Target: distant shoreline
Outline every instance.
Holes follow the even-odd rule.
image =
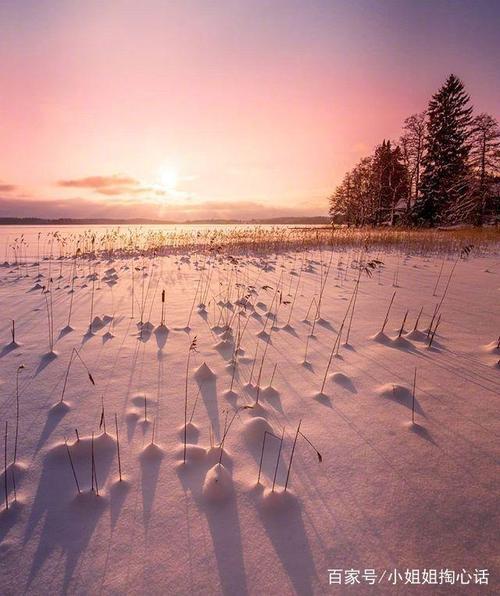
[[[74,218],[60,218],[52,219],[21,217],[0,217],[0,225],[102,225],[174,225],[261,225],[265,224],[270,225],[284,225],[288,224],[297,225],[303,224],[304,225],[329,224],[331,219],[327,216],[317,216],[313,217],[296,217],[268,218],[247,220],[225,219],[175,221],[137,218],[133,219],[118,219],[96,218],[80,219]]]

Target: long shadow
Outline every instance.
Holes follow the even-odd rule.
[[[204,510],[209,527],[217,563],[222,593],[227,596],[239,595],[244,596],[249,593],[246,583],[246,574],[244,564],[240,524],[237,507],[236,499],[232,498],[224,503],[222,507],[218,504],[205,504]]]
[[[52,362],[56,359],[57,359],[57,354],[54,352],[48,352],[42,356],[39,364],[36,370],[35,375],[36,376],[43,370]]]
[[[18,501],[16,502],[10,502],[8,511],[4,508],[0,513],[0,544],[2,544],[4,539],[8,534],[10,530],[16,523],[20,518],[23,505]]]
[[[352,380],[348,376],[341,372],[337,372],[330,375],[330,380],[334,383],[342,387],[348,391],[353,394],[357,394],[358,392]]]
[[[312,553],[307,537],[302,517],[300,505],[294,496],[280,493],[276,503],[268,503],[258,502],[257,507],[258,514],[276,552],[293,585],[295,593],[304,596],[313,595],[312,579],[316,574]]]
[[[402,405],[411,410],[413,406],[413,401],[412,392],[408,388],[396,385],[392,391],[386,391],[381,395],[385,398],[389,400]],[[426,415],[417,398],[416,397],[414,401],[415,407],[415,412],[419,413],[421,416],[426,417]]]
[[[125,480],[120,481],[118,480],[111,486],[109,491],[111,527],[114,528],[118,520],[120,512],[130,489],[129,483]]]
[[[137,336],[138,340],[144,343],[147,343],[150,339],[153,332],[153,327],[152,325],[149,321],[140,326],[139,329]]]
[[[40,450],[50,437],[53,432],[60,422],[64,417],[68,411],[66,408],[60,407],[62,408],[53,408],[49,410],[47,415],[47,419],[43,428],[39,439],[35,449],[36,454]]]
[[[12,342],[4,346],[0,352],[0,358],[2,358],[20,346],[17,342]]]
[[[322,327],[331,331],[334,331],[334,328],[330,322],[322,318],[316,320],[316,325],[318,325]]]
[[[156,339],[158,350],[161,351],[164,347],[166,344],[169,332],[168,328],[164,325],[160,325],[155,329],[154,334]]]
[[[211,463],[208,458],[203,462],[199,462],[193,467],[178,467],[178,475],[187,497],[192,496],[196,503],[198,510],[205,514],[210,531],[219,574],[221,592],[226,596],[246,596],[248,592],[242,545],[241,531],[236,500],[234,494],[223,501],[214,503],[207,501],[202,492],[202,488],[205,475]]]
[[[417,423],[414,423],[409,426],[410,431],[427,441],[436,446],[438,445],[434,439],[429,431],[423,426]]]
[[[149,524],[153,507],[156,490],[161,464],[164,454],[161,448],[151,442],[143,451],[140,456],[141,472],[142,497],[143,501],[143,517],[144,527],[147,532]]]
[[[291,324],[286,324],[285,326],[281,327],[281,330],[286,332],[295,337],[299,337],[293,326],[289,325]]]
[[[68,325],[65,326],[65,327],[61,329],[58,336],[58,340],[62,339],[65,336],[74,331],[74,330],[75,329]]]
[[[107,498],[90,491],[91,477],[91,467],[90,463],[91,451],[89,438],[84,438],[78,443],[74,443],[71,447],[73,460],[82,492],[78,495],[65,446],[59,443],[45,455],[40,479],[27,524],[23,542],[25,546],[35,534],[35,530],[43,519],[43,523],[24,593],[30,593],[30,586],[49,557],[55,552],[65,557],[65,565],[62,592],[67,593],[77,564],[88,545],[101,516],[108,506]],[[102,491],[109,474],[114,457],[115,447],[114,440],[108,435],[102,435],[95,440],[95,457],[97,478]]]
[[[198,386],[211,424],[216,437],[220,437],[220,427],[217,394],[217,385],[216,376],[202,379],[197,379]]]
[[[281,399],[280,392],[273,387],[267,386],[262,389],[260,394],[273,408],[282,413],[283,413],[283,409]]]

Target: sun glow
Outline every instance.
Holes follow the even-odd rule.
[[[168,191],[172,191],[176,190],[178,182],[178,175],[177,171],[174,167],[170,166],[162,166],[159,171],[159,181],[160,185],[164,190]]]

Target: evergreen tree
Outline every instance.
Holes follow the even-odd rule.
[[[468,192],[469,129],[471,121],[472,107],[468,96],[460,79],[452,74],[441,88],[430,100],[427,112],[428,118],[424,155],[422,161],[423,171],[421,183],[421,194],[415,205],[414,215],[418,223],[432,225],[449,220],[454,206],[459,203]]]

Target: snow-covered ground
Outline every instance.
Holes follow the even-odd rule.
[[[385,264],[361,273],[356,299],[351,301],[358,276],[359,250],[331,254],[325,250],[263,256],[210,257],[188,252],[174,256],[77,262],[72,291],[73,261],[42,261],[38,278],[38,265],[1,267],[0,428],[0,573],[2,594],[282,594],[493,593],[499,589],[499,412],[500,261],[495,251],[462,259],[416,256],[381,251],[362,255],[363,265],[376,258]],[[457,571],[455,584],[405,585],[406,569]],[[354,587],[335,584],[336,573],[328,570],[360,571]],[[7,426],[7,511],[4,500],[4,422]],[[474,571],[489,569],[489,585],[476,585]],[[185,387],[188,356],[186,464],[184,460]],[[16,455],[16,377],[19,382],[19,423]],[[122,477],[119,481],[115,416],[118,428]],[[430,348],[427,330],[440,321]],[[53,320],[53,354],[49,345],[49,320]],[[381,330],[394,291],[395,296],[383,334]],[[286,493],[285,486],[295,438],[296,442]],[[11,343],[11,319],[15,319],[15,343]],[[161,325],[163,289],[165,325]],[[219,444],[225,433],[222,459]]]

